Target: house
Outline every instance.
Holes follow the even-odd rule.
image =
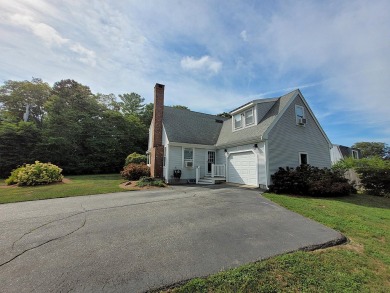
[[[183,182],[214,183],[218,180],[267,188],[271,181],[271,174],[275,173],[279,167],[294,167],[304,163],[320,167],[331,167],[330,149],[332,145],[307,103],[299,89],[293,91],[278,98],[258,99],[245,104],[231,111],[232,118],[226,118],[172,107],[164,106],[164,85],[156,84],[155,87],[153,119],[149,130],[148,163],[151,169],[151,176],[162,178],[168,183]]]
[[[361,156],[361,152],[359,149],[340,145],[333,144],[331,150],[331,159],[332,165],[341,160],[348,157],[351,157],[355,159],[359,159],[363,156]]]

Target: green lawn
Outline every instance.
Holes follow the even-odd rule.
[[[116,192],[126,191],[118,186],[124,181],[119,174],[105,174],[103,175],[90,175],[70,176],[65,178],[70,179],[70,183],[61,183],[42,186],[26,187],[20,187],[2,188],[1,186],[5,185],[4,180],[0,181],[0,203],[7,203],[54,198],[78,196],[96,194]]]
[[[171,289],[166,292],[390,292],[390,198],[383,198],[364,195],[354,195],[349,197],[320,199],[270,194],[265,194],[265,197],[291,210],[322,223],[341,232],[351,240],[348,244],[312,252],[297,252],[279,256],[253,264],[248,264],[241,267],[216,274],[204,279],[200,278],[194,279],[180,287]]]

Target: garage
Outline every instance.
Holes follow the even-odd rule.
[[[257,186],[257,174],[256,169],[257,167],[255,154],[250,151],[246,152],[230,154],[228,162],[228,182],[249,185]]]

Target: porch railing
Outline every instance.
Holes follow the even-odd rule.
[[[226,169],[224,164],[212,164],[211,169],[211,177],[225,177]]]

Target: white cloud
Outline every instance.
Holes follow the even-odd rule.
[[[240,36],[243,40],[243,41],[247,42],[248,40],[247,32],[248,31],[244,30],[242,32],[241,30]]]
[[[205,71],[216,74],[221,70],[222,64],[220,61],[214,59],[207,55],[205,55],[197,59],[193,57],[189,56],[183,57],[181,61],[181,67],[186,70]]]

